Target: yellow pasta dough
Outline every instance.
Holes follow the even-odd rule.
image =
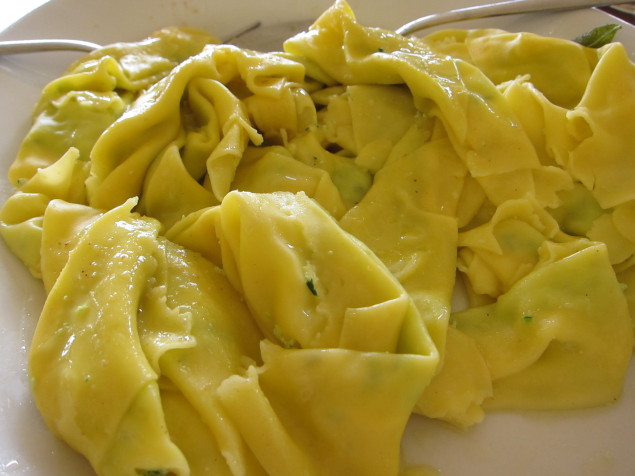
[[[401,464],[400,445],[405,425],[413,412],[463,428],[479,423],[489,411],[576,408],[608,404],[619,398],[632,356],[635,300],[635,122],[635,67],[619,42],[592,49],[564,39],[490,29],[440,31],[416,40],[359,24],[345,1],[338,0],[307,30],[286,41],[282,52],[263,53],[220,43],[206,32],[167,28],[141,42],[109,45],[83,58],[43,90],[29,131],[8,174],[17,189],[0,210],[0,232],[8,246],[43,283],[47,298],[30,348],[29,367],[35,401],[48,426],[88,460],[99,475],[406,475],[417,471]]]

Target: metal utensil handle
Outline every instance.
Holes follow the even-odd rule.
[[[623,0],[606,1],[576,0],[509,0],[502,2],[478,6],[467,7],[424,16],[410,22],[398,28],[396,32],[403,35],[408,35],[420,30],[431,27],[464,20],[535,12],[579,9],[591,7],[605,6],[623,3],[628,3]]]
[[[5,41],[0,42],[0,55],[27,53],[34,52],[64,50],[90,52],[100,47],[100,45],[82,40],[51,39],[49,40],[46,39],[42,40],[27,40]]]
[[[395,31],[403,35],[408,35],[425,28],[470,19],[544,11],[565,10],[578,9],[597,6],[604,6],[627,3],[622,0],[605,1],[575,0],[510,0],[502,2],[464,8],[423,16],[400,27]],[[48,51],[64,50],[90,52],[102,46],[91,42],[80,40],[58,39],[0,41],[0,56],[14,54]],[[232,37],[237,37],[257,27],[252,24]]]
[[[48,51],[73,51],[90,52],[102,47],[95,43],[82,40],[64,39],[32,39],[26,40],[0,41],[0,56],[7,55]],[[240,37],[251,31],[260,27],[260,22],[255,22],[237,31],[231,35],[227,42]]]

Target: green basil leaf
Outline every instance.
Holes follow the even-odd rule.
[[[597,27],[575,38],[574,41],[584,46],[592,48],[598,48],[612,42],[616,34],[622,27],[614,23],[601,26]]]

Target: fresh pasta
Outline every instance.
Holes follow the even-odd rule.
[[[29,369],[35,401],[48,427],[89,460],[98,475],[399,475],[412,469],[403,466],[399,444],[412,412],[466,429],[480,422],[490,410],[573,409],[608,404],[619,398],[632,356],[635,307],[635,122],[635,67],[619,42],[592,49],[568,40],[491,29],[443,30],[416,40],[359,24],[346,2],[339,0],[306,31],[286,40],[283,52],[262,53],[228,45],[203,32],[169,27],[138,43],[114,44],[89,54],[43,90],[31,127],[8,173],[16,190],[0,211],[0,232],[7,245],[43,283],[47,296],[30,348]],[[452,305],[458,289],[465,296],[465,306]]]

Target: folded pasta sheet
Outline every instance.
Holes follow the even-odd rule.
[[[9,247],[43,283],[48,296],[33,341],[29,364],[36,402],[49,427],[87,457],[99,474],[395,475],[400,473],[400,440],[411,412],[464,428],[483,420],[487,411],[518,409],[565,409],[607,404],[619,398],[632,354],[635,300],[635,154],[635,67],[619,42],[592,49],[568,40],[491,29],[439,31],[417,40],[359,24],[345,1],[337,1],[307,30],[287,40],[281,52],[263,53],[223,44],[207,33],[177,28],[161,30],[142,42],[110,45],[86,56],[44,89],[30,129],[8,174],[17,190],[0,209],[0,232]]]
[[[51,427],[88,458],[99,474],[152,474],[156,470],[180,474],[199,474],[208,470],[253,474],[342,474],[347,473],[394,474],[399,470],[401,434],[414,405],[433,373],[439,358],[411,298],[377,258],[361,243],[341,230],[333,218],[303,194],[258,194],[232,192],[223,202],[217,223],[226,275],[208,260],[158,236],[159,222],[130,213],[131,202],[99,215],[91,208],[54,200],[45,214],[43,232],[54,258],[44,267],[52,284],[33,342],[29,363],[36,402]],[[197,442],[178,424],[179,418],[196,419]],[[281,230],[270,243],[263,241],[269,226]],[[385,412],[381,426],[367,416]],[[230,283],[239,289],[251,313]],[[71,247],[65,237],[78,237]]]
[[[11,182],[18,185],[29,179],[39,170],[54,162],[71,147],[78,149],[81,160],[88,161],[94,144],[107,127],[123,114],[126,108],[143,90],[160,80],[182,61],[200,52],[206,44],[218,42],[216,38],[206,33],[187,29],[167,28],[157,32],[142,42],[129,44],[121,43],[99,49],[72,65],[63,76],[53,81],[46,86],[34,111],[34,123],[9,171]],[[82,193],[82,187],[74,187],[73,193]]]
[[[84,454],[99,474],[133,474],[138,470],[168,469],[176,474],[188,474],[187,463],[181,452],[171,440],[166,429],[159,394],[158,375],[145,355],[137,324],[138,309],[157,267],[158,244],[157,240],[158,224],[151,219],[129,216],[132,203],[108,212],[93,222],[78,241],[49,293],[33,339],[29,359],[29,366],[35,400],[49,426],[73,447]],[[174,326],[187,333],[187,319],[178,313],[173,313]],[[58,210],[49,215],[54,227],[60,223],[54,219],[64,211]],[[186,338],[171,345],[191,345]],[[102,269],[110,269],[107,276]]]
[[[516,408],[547,409],[588,407],[617,399],[621,393],[624,374],[631,360],[633,338],[626,300],[609,261],[606,247],[601,244],[574,243],[558,245],[546,243],[540,251],[542,259],[535,270],[519,281],[493,304],[453,314],[453,321],[457,328],[473,338],[485,359],[493,379],[493,398],[486,402],[490,408]]]
[[[399,453],[402,433],[413,405],[420,393],[422,376],[428,374],[429,368],[422,356],[414,354],[397,355],[380,352],[362,352],[345,349],[286,349],[263,341],[264,368],[250,370],[246,376],[238,376],[225,380],[219,390],[220,400],[241,433],[269,474],[290,475],[300,474],[317,475],[362,474],[375,475],[398,474],[401,460]]]

